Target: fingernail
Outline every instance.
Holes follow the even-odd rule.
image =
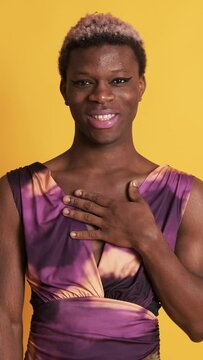
[[[71,232],[70,235],[72,237],[76,237],[76,232]]]
[[[131,184],[132,186],[138,189],[138,186],[136,181],[132,181]]]
[[[63,202],[67,204],[70,203],[70,199],[71,201],[70,196],[66,196],[64,197],[63,198]]]
[[[63,210],[63,214],[66,215],[67,215],[71,212],[70,211],[68,208],[64,208]]]
[[[82,194],[82,190],[77,190],[73,193],[77,196],[81,196]]]

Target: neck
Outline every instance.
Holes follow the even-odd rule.
[[[129,140],[122,143],[100,144],[95,144],[84,139],[79,139],[75,135],[73,143],[70,149],[68,150],[67,155],[69,159],[69,164],[75,167],[85,167],[93,169],[97,168],[101,170],[110,169],[114,169],[129,166],[133,163],[140,159],[140,156],[134,147],[132,138]]]

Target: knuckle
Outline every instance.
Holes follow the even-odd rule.
[[[89,235],[90,239],[96,239],[97,237],[97,232],[94,230],[90,231],[89,230]]]
[[[103,205],[105,201],[104,202],[104,198],[103,195],[96,193],[95,193],[93,197],[93,201],[97,204],[99,204]]]
[[[96,193],[93,193],[92,197],[93,195],[93,201],[97,203],[101,203],[99,202],[103,200],[103,195],[99,193],[95,192]]]
[[[84,220],[87,222],[91,221],[90,220],[90,214],[88,213],[84,213]]]
[[[105,219],[99,218],[98,225],[100,230],[101,228],[102,230],[105,229]]]
[[[84,203],[84,210],[90,211],[91,209],[92,211],[93,206],[92,202],[88,201]]]
[[[94,202],[98,202],[99,198],[99,194],[95,193],[93,193],[92,198],[92,199]]]
[[[84,231],[78,231],[80,232],[76,232],[76,237],[79,239],[83,239],[84,237]]]
[[[86,232],[82,231],[79,233],[78,234],[79,238],[84,239],[86,234]]]
[[[77,199],[73,197],[71,197],[70,202],[71,205],[76,207],[77,203]]]

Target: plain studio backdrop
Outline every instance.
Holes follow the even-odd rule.
[[[71,144],[73,133],[73,122],[59,92],[59,76],[57,70],[58,53],[65,35],[69,28],[76,23],[79,18],[87,13],[97,12],[109,12],[133,24],[140,32],[144,39],[148,60],[146,76],[147,82],[147,90],[140,106],[134,126],[134,139],[137,149],[144,155],[157,163],[167,163],[203,179],[202,148],[203,120],[203,68],[203,23],[202,19],[203,5],[202,0],[138,0],[127,1],[111,0],[78,0],[73,1],[63,0],[37,0],[33,1],[21,0],[1,0],[0,9],[0,31],[1,35],[0,48],[0,105],[1,121],[0,142],[1,162],[0,175],[11,169],[31,163],[37,160],[43,162],[66,150]],[[168,317],[161,309],[160,314],[161,348],[162,360],[203,360],[203,344],[192,343],[189,339]],[[26,286],[24,314],[24,343],[26,347],[31,309],[29,303],[29,290]]]

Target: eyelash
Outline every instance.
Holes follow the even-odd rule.
[[[119,77],[112,79],[109,83],[115,86],[121,86],[128,82],[131,78],[131,77]],[[94,82],[93,81],[82,79],[84,80],[78,80],[74,81],[72,80],[73,85],[80,88],[87,87],[88,87],[94,84]]]
[[[89,80],[75,80],[77,81],[72,81],[73,85],[77,87],[87,87],[93,84],[93,82]]]
[[[119,77],[114,79],[110,82],[110,83],[117,86],[122,85],[123,85],[128,82],[131,78],[132,77]]]

